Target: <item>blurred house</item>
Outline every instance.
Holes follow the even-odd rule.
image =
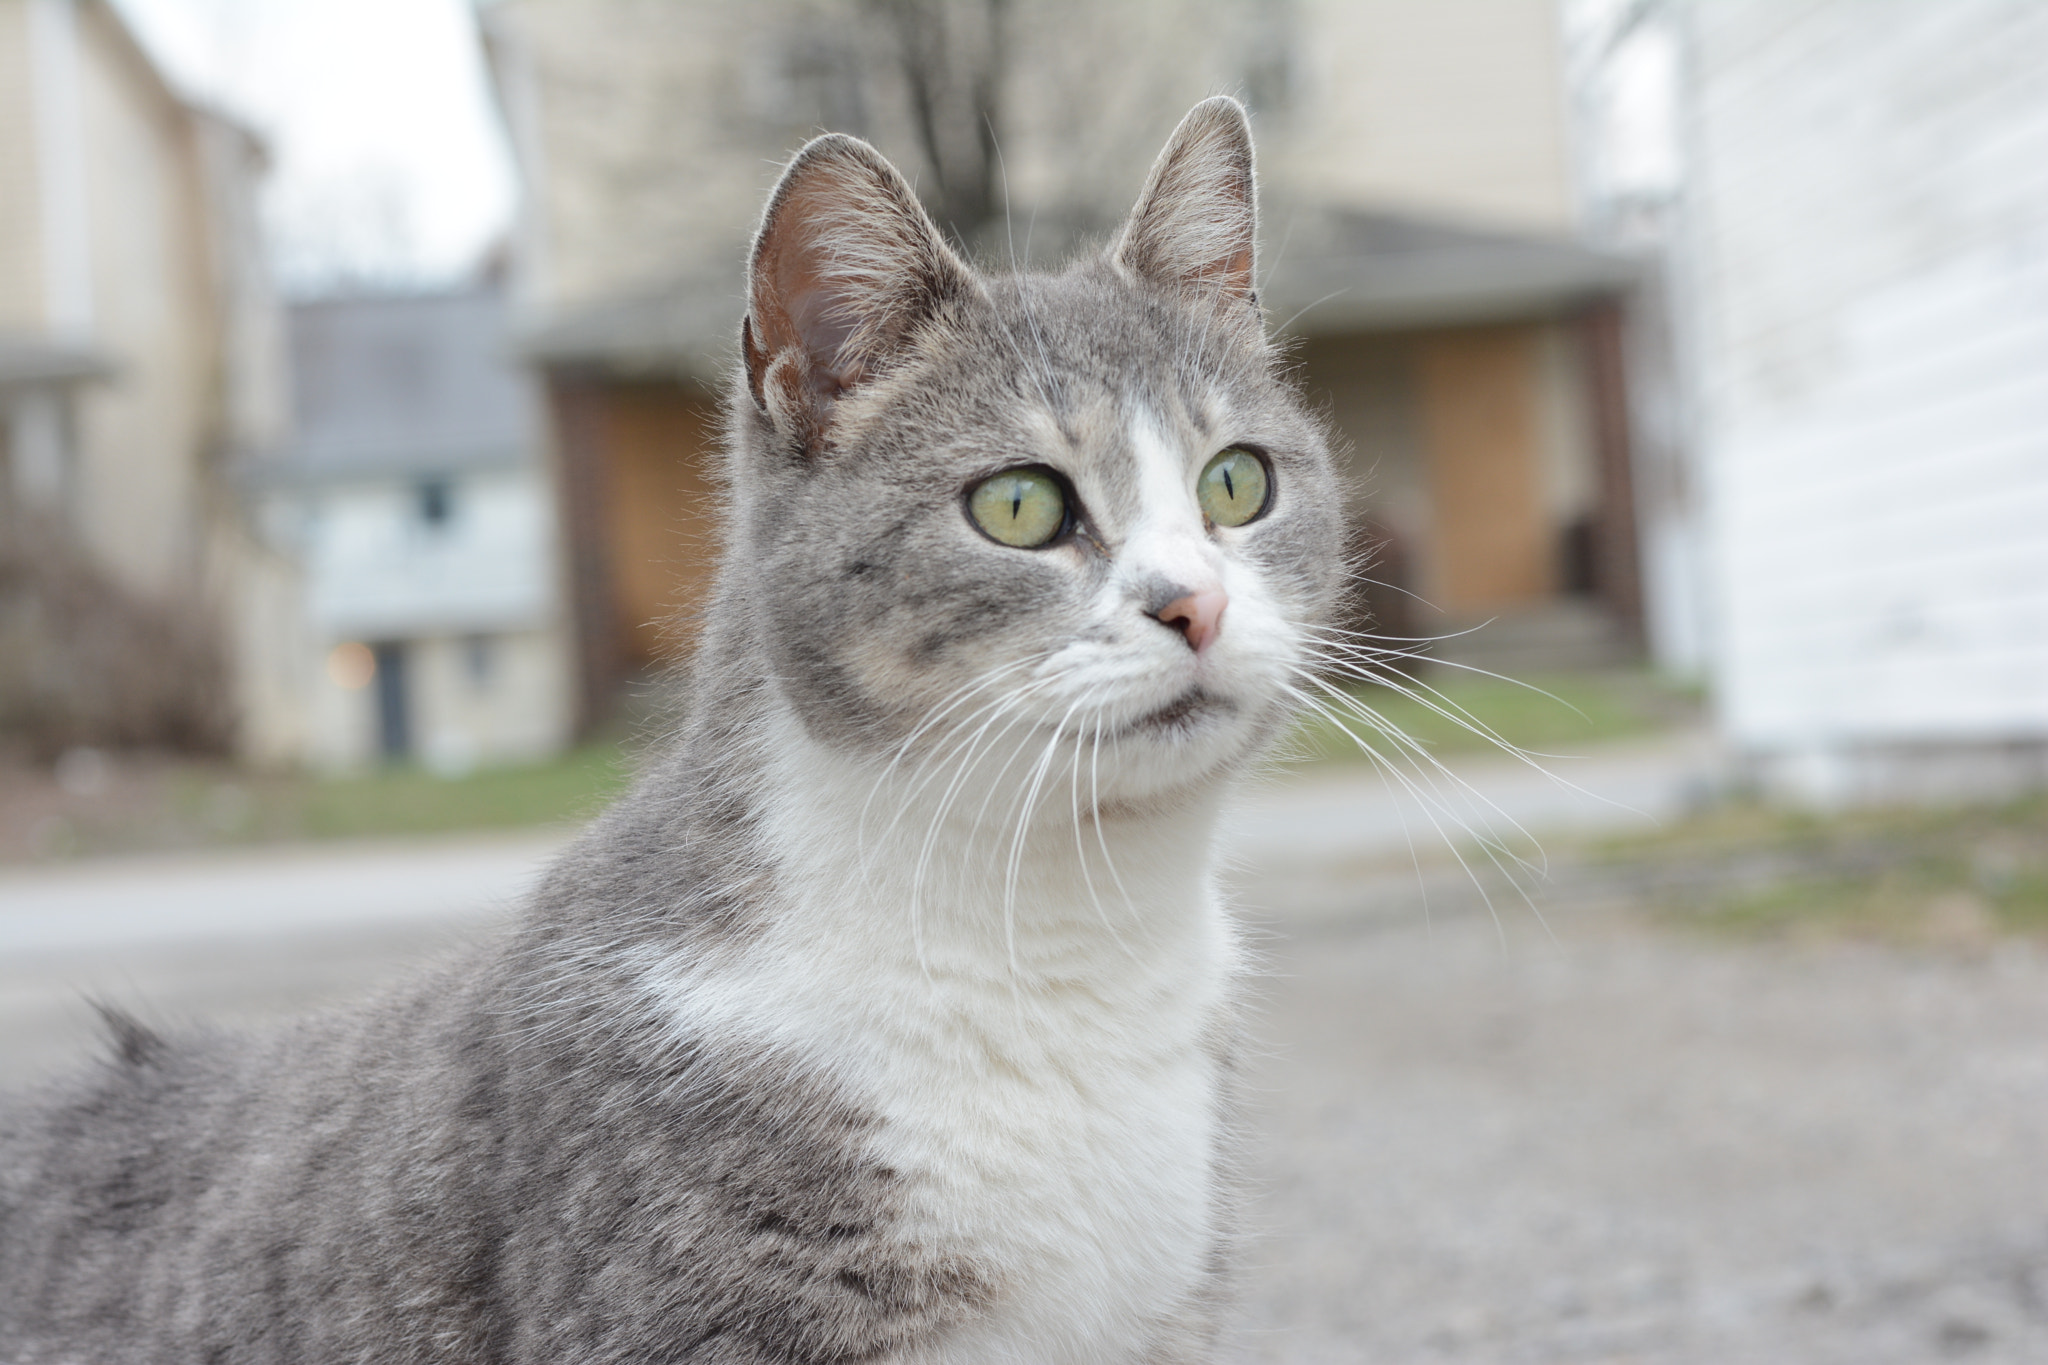
[[[290,689],[289,637],[276,631],[240,634],[293,595],[292,568],[246,533],[222,474],[235,454],[273,442],[283,423],[278,313],[257,242],[253,195],[265,158],[251,134],[173,92],[106,0],[0,0],[0,561],[0,725],[35,748],[78,743],[236,744],[260,754],[277,738],[240,723],[252,698]]]
[[[418,760],[441,772],[544,755],[563,745],[570,721],[552,507],[537,404],[528,375],[510,351],[505,302],[495,285],[446,292],[341,298],[294,305],[289,312],[294,428],[283,448],[245,469],[266,535],[303,565],[307,690],[295,700],[305,737],[298,757],[324,768],[346,768],[382,760]]]
[[[1856,0],[1666,0],[1615,6],[1588,77],[1607,117],[1592,141],[1605,151],[1608,219],[1667,249],[1677,326],[1667,418],[1678,438],[1670,510],[1690,590],[1673,594],[1666,611],[1709,665],[1722,728],[1766,787],[1824,801],[1952,795],[2048,784],[2048,78],[2048,8],[1969,0],[1934,5]],[[1662,119],[1672,146],[1645,159],[1640,139]],[[1664,107],[1621,107],[1651,85],[1663,89]]]
[[[716,415],[743,305],[740,270],[759,206],[784,158],[824,127],[866,135],[910,174],[941,223],[984,260],[1049,263],[1114,229],[1170,128],[1193,102],[1219,89],[1243,93],[1258,122],[1264,206],[1263,297],[1274,323],[1299,340],[1305,378],[1348,438],[1359,541],[1378,550],[1369,600],[1384,632],[1440,635],[1495,621],[1443,648],[1519,668],[1631,658],[1641,626],[1627,418],[1617,308],[1634,275],[1628,261],[1578,245],[1558,18],[1553,0],[1182,0],[1111,6],[1064,0],[1009,7],[980,0],[765,0],[742,8],[698,0],[497,0],[482,12],[495,82],[527,184],[516,271],[527,350],[542,369],[554,424],[583,718],[602,714],[626,678],[689,642],[688,613],[716,553]]]

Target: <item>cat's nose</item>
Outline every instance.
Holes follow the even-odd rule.
[[[1179,631],[1198,655],[1216,638],[1228,599],[1224,591],[1218,588],[1178,595],[1151,614],[1162,624]]]

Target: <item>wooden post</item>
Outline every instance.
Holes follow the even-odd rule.
[[[1632,468],[1632,448],[1625,361],[1624,313],[1621,303],[1610,300],[1595,304],[1577,322],[1582,336],[1598,473],[1599,503],[1594,535],[1594,592],[1618,624],[1639,644],[1645,634]]]
[[[607,532],[611,482],[607,465],[605,385],[593,376],[554,372],[547,376],[547,390],[556,439],[556,474],[571,632],[576,662],[576,729],[585,735],[610,716],[624,682],[625,662]]]

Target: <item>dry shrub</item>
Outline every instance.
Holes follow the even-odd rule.
[[[190,598],[149,601],[122,587],[91,561],[73,539],[46,522],[10,517],[0,528],[0,738],[44,761],[78,745],[217,753],[226,750],[233,723],[224,656],[217,628],[199,602]]]

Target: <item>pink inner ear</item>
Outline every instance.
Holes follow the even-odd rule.
[[[1234,253],[1224,260],[1211,274],[1214,282],[1224,289],[1249,297],[1253,290],[1253,252],[1245,250]]]
[[[873,286],[873,258],[894,258],[898,269],[912,269],[915,249],[901,217],[904,209],[882,172],[828,153],[793,170],[793,178],[775,204],[756,249],[750,314],[753,337],[746,360],[757,392],[767,370],[793,350],[798,354],[793,374],[782,383],[798,382],[812,407],[833,400],[862,381],[869,370],[861,347],[887,331],[887,319],[871,315],[895,302]],[[846,253],[861,267],[851,268],[837,254]]]
[[[1161,283],[1252,300],[1255,217],[1251,143],[1243,110],[1232,101],[1221,97],[1198,104],[1182,122],[1162,152],[1118,247],[1118,259],[1128,268]]]
[[[749,317],[747,361],[751,385],[758,395],[768,369],[787,352],[796,349],[805,386],[815,397],[832,398],[852,381],[843,357],[856,326],[843,288],[836,287],[826,274],[828,259],[818,226],[843,214],[850,188],[832,166],[815,165],[782,196],[764,230],[755,253]]]
[[[831,402],[889,365],[922,320],[943,301],[974,289],[971,274],[946,247],[901,176],[868,145],[840,134],[814,139],[793,161],[773,197],[752,257],[745,353],[750,389],[766,410],[775,394],[785,396],[797,423],[817,435],[831,421]]]
[[[809,287],[784,292],[783,304],[792,325],[793,343],[804,347],[811,360],[814,387],[828,394],[857,382],[859,366],[842,361],[855,328],[845,296],[813,275]]]

